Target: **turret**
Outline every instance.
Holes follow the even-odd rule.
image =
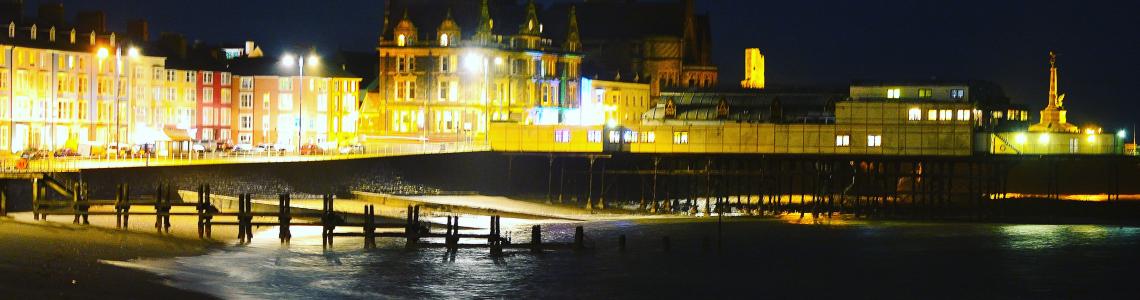
[[[445,19],[440,25],[437,31],[437,38],[441,47],[445,47],[454,46],[456,42],[461,41],[461,29],[453,18],[451,9],[448,9]]]
[[[408,11],[405,9],[403,17],[396,26],[394,30],[394,36],[397,46],[404,46],[415,43],[418,39],[418,31],[408,16]]]

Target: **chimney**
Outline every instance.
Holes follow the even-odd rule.
[[[56,3],[45,3],[40,5],[38,9],[38,23],[43,26],[50,27],[64,27],[65,23],[65,12],[63,4],[58,2]]]
[[[0,0],[0,18],[2,18],[3,23],[11,23],[9,22],[22,23],[23,0]]]
[[[104,11],[83,11],[78,13],[77,17],[78,21],[78,27],[80,31],[87,32],[94,31],[99,34],[106,33],[106,19]]]
[[[149,42],[149,33],[148,22],[145,20],[139,19],[137,20],[133,20],[128,22],[127,35],[129,39],[138,43],[145,43]]]

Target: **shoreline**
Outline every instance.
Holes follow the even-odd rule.
[[[94,226],[83,226],[54,222],[32,222],[22,221],[18,213],[16,217],[0,217],[0,289],[7,297],[35,299],[46,298],[93,298],[97,299],[134,298],[207,299],[215,298],[207,294],[180,289],[164,283],[167,279],[157,274],[107,263],[107,261],[130,261],[145,258],[170,258],[203,255],[218,247],[219,243],[135,232],[126,232]]]

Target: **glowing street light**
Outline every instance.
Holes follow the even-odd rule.
[[[102,47],[98,49],[96,54],[97,56],[100,60],[105,59],[109,57],[109,49]]]
[[[302,142],[304,128],[303,123],[303,104],[302,106],[304,91],[304,71],[306,66],[314,67],[319,65],[319,57],[315,54],[310,54],[307,58],[304,56],[297,56],[287,53],[282,56],[281,64],[287,67],[297,66],[298,70],[298,85],[297,110],[297,152],[299,155],[303,145]]]
[[[1117,132],[1118,139],[1119,138],[1123,139],[1127,137],[1127,132],[1124,130],[1122,129]]]
[[[140,57],[140,50],[136,47],[132,47],[128,49],[128,57],[130,57],[132,59],[138,59],[136,58]]]

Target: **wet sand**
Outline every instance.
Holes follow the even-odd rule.
[[[79,299],[136,299],[141,298],[196,299],[213,298],[208,295],[177,289],[164,284],[161,277],[151,273],[114,266],[100,261],[125,261],[141,258],[178,257],[204,254],[218,244],[210,242],[144,233],[130,233],[90,226],[81,226],[55,222],[31,222],[23,221],[24,216],[0,218],[0,294],[9,299],[39,299],[56,298]]]

